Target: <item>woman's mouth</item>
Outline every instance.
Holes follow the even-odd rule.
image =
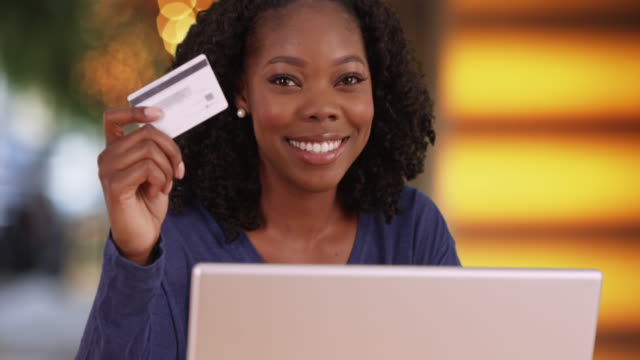
[[[328,138],[318,137],[292,138],[286,138],[286,140],[293,152],[298,158],[307,163],[313,165],[325,165],[331,163],[337,159],[344,149],[345,145],[348,141],[350,137],[341,137],[333,136]]]
[[[315,142],[309,141],[300,141],[291,139],[287,139],[288,143],[294,147],[301,150],[312,153],[317,154],[322,154],[330,152],[340,147],[344,139],[328,141]]]

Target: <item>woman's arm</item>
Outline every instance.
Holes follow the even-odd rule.
[[[185,170],[180,150],[172,139],[152,126],[144,126],[125,136],[123,126],[134,123],[150,123],[162,117],[161,110],[149,108],[110,109],[104,113],[104,131],[106,147],[98,158],[99,173],[111,226],[111,232],[106,244],[101,279],[77,357],[79,359],[148,359],[176,358],[176,333],[172,324],[167,298],[162,286],[165,263],[165,259],[160,242],[160,230],[167,214],[169,195],[174,177],[183,178]],[[157,353],[162,349],[167,350],[165,358],[165,353]]]
[[[84,333],[76,359],[175,359],[180,358],[177,347],[177,336],[168,306],[168,301],[162,285],[165,262],[162,246],[157,247],[151,265],[141,266],[128,260],[119,254],[110,235],[105,248],[104,261],[101,279],[94,302]]]

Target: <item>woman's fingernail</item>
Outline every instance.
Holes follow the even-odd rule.
[[[179,179],[183,179],[185,174],[185,167],[184,162],[181,162],[178,166],[177,172],[177,176]]]
[[[148,107],[144,109],[144,113],[147,118],[155,120],[158,120],[162,118],[164,114],[162,110],[157,108],[149,107]]]
[[[173,181],[171,181],[168,186],[167,186],[165,190],[165,194],[167,194],[168,195],[171,191],[173,183]]]

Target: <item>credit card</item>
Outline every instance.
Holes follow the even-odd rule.
[[[127,98],[132,107],[156,107],[162,109],[165,117],[150,124],[173,138],[181,134],[226,109],[228,104],[226,99],[211,67],[205,55],[201,54],[158,79],[131,94]]]

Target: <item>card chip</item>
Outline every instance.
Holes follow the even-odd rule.
[[[214,95],[212,93],[208,93],[205,95],[205,99],[208,101],[212,101],[214,99]]]

